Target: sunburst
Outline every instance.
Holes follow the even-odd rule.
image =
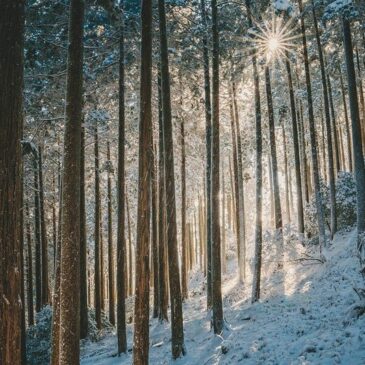
[[[274,10],[271,21],[266,20],[261,22],[255,21],[255,30],[248,30],[252,37],[250,42],[253,42],[253,48],[257,57],[263,57],[267,64],[285,59],[289,53],[294,53],[295,49],[295,45],[294,40],[302,36],[295,33],[295,28],[293,25],[295,18],[292,18],[285,23],[282,17],[278,17]]]

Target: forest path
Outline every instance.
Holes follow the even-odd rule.
[[[183,305],[184,313],[185,343],[187,350],[186,356],[174,362],[171,358],[170,323],[159,324],[154,318],[150,323],[150,365],[171,364],[180,365],[247,364],[340,364],[361,365],[365,364],[365,315],[356,320],[349,318],[348,309],[359,300],[352,287],[363,286],[358,270],[358,262],[356,256],[355,231],[343,235],[338,235],[332,245],[324,251],[327,261],[323,264],[310,264],[287,263],[285,267],[285,278],[279,271],[263,277],[262,301],[253,305],[250,304],[250,285],[246,289],[237,282],[234,260],[229,262],[228,271],[223,280],[224,308],[226,327],[222,336],[215,336],[210,327],[210,314],[206,310],[206,299],[203,276],[199,271],[194,272],[190,279],[190,297]],[[119,364],[130,364],[132,360],[132,352],[119,358],[115,357],[116,341],[115,335],[107,335],[98,343],[86,343],[82,351],[83,357],[81,363],[85,365],[94,364],[112,365]],[[128,325],[128,343],[131,348],[132,334],[132,326]]]

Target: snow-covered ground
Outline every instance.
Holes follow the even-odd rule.
[[[254,305],[250,303],[250,282],[245,288],[237,282],[234,259],[228,262],[228,271],[224,276],[223,287],[226,328],[221,336],[214,335],[210,327],[210,314],[206,312],[206,298],[202,274],[198,271],[192,274],[190,281],[190,295],[183,307],[184,317],[185,340],[187,355],[173,362],[171,356],[170,327],[169,323],[160,324],[154,318],[150,323],[150,364],[202,365],[221,364],[330,364],[365,365],[365,315],[355,320],[351,315],[351,308],[360,301],[352,287],[364,287],[359,271],[359,265],[356,256],[355,231],[345,234],[339,234],[330,247],[323,251],[327,261],[323,264],[306,261],[299,262],[292,259],[302,257],[302,252],[287,254],[285,265],[285,275],[270,268],[270,253],[266,252],[264,264],[265,273],[262,283],[262,300]],[[132,325],[128,325],[128,337],[129,353],[120,357],[116,357],[116,338],[114,333],[106,333],[98,343],[87,341],[82,344],[82,365],[105,365],[128,364],[132,363]]]

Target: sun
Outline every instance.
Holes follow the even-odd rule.
[[[254,43],[253,47],[258,57],[263,57],[266,63],[270,63],[284,59],[285,59],[290,52],[294,52],[295,43],[292,42],[301,35],[294,35],[294,29],[292,26],[293,18],[285,23],[282,17],[278,17],[273,11],[272,19],[269,21],[255,22],[255,30],[248,31],[254,36],[250,39]]]

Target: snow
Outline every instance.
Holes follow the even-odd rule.
[[[363,286],[363,281],[359,273],[359,263],[356,253],[356,231],[338,234],[330,247],[323,250],[327,260],[324,264],[294,260],[301,257],[303,249],[300,244],[294,244],[287,250],[283,273],[271,268],[275,266],[270,264],[269,250],[264,250],[265,268],[262,283],[262,300],[252,305],[250,301],[251,283],[244,287],[238,283],[236,272],[236,260],[232,258],[228,261],[228,270],[223,279],[224,310],[226,327],[221,336],[215,336],[210,326],[210,314],[205,311],[206,297],[202,273],[197,270],[190,275],[190,297],[183,306],[185,335],[185,344],[188,352],[186,356],[175,361],[171,360],[170,323],[159,324],[154,318],[150,322],[150,364],[202,365],[243,363],[248,365],[253,364],[348,364],[355,365],[365,364],[365,315],[355,319],[352,309],[359,300],[353,288]],[[132,325],[128,325],[128,341],[130,352],[120,357],[116,357],[116,340],[115,333],[107,332],[99,342],[83,341],[81,365],[99,365],[132,364]]]

